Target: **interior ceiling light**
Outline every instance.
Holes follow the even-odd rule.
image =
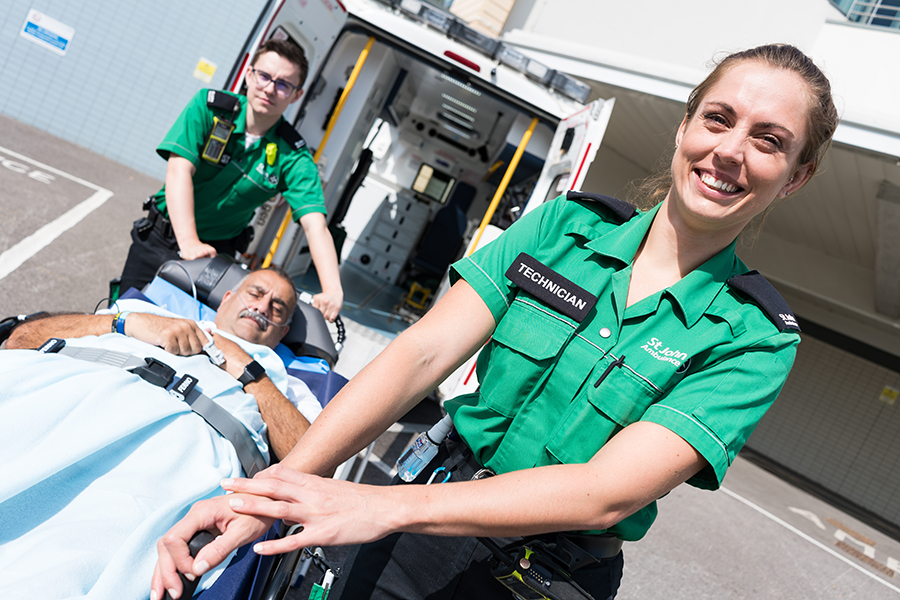
[[[468,140],[472,138],[471,134],[461,131],[445,123],[442,123],[441,126],[454,134],[464,138]]]
[[[441,77],[446,81],[450,82],[459,87],[476,96],[481,96],[481,92],[464,83],[461,82],[452,77],[451,77],[444,73],[440,73]]]
[[[453,114],[470,122],[474,122],[475,118],[445,103],[441,104],[442,109]]]
[[[446,100],[456,105],[473,113],[477,113],[477,109],[468,104],[461,101],[450,95],[445,93],[441,93],[441,97]]]
[[[465,129],[471,131],[475,129],[472,124],[468,122],[464,121],[460,119],[454,115],[447,112],[439,112],[440,117],[453,123]]]

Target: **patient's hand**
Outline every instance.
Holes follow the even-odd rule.
[[[236,379],[241,376],[245,367],[254,360],[251,356],[246,353],[240,346],[231,340],[213,332],[213,339],[216,346],[223,354],[225,358],[225,362],[219,366]]]
[[[234,494],[215,498],[195,503],[186,516],[174,526],[157,542],[158,560],[151,583],[151,598],[162,598],[164,592],[168,591],[171,597],[177,599],[181,596],[182,587],[178,571],[196,578],[219,564],[234,550],[258,538],[270,528],[275,519],[236,514],[228,505]],[[187,544],[195,533],[203,530],[222,534],[212,542],[202,548],[193,560],[190,555]]]
[[[145,313],[133,312],[127,315],[125,326],[125,334],[129,336],[162,348],[168,352],[176,355],[187,356],[198,354],[202,351],[203,345],[207,343],[207,338],[196,323],[187,319],[171,318]]]

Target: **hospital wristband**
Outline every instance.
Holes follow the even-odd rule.
[[[113,333],[117,333],[125,336],[125,329],[124,331],[126,317],[130,314],[130,311],[122,311],[115,315],[112,322],[111,331]]]

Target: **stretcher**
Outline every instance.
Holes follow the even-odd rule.
[[[17,527],[0,527],[0,540],[7,539],[23,548],[36,548],[40,544],[51,544],[82,557],[93,557],[87,563],[73,562],[69,564],[91,564],[90,570],[99,574],[100,578],[92,580],[85,569],[77,574],[78,578],[69,579],[66,569],[57,570],[63,588],[66,581],[83,581],[87,587],[80,591],[90,597],[139,597],[145,588],[149,595],[149,574],[129,582],[115,578],[122,573],[134,573],[135,563],[124,556],[132,556],[142,562],[155,559],[154,543],[161,534],[142,535],[143,525],[136,526],[123,536],[127,539],[142,540],[138,545],[131,544],[126,552],[119,554],[120,542],[111,543],[107,533],[101,536],[99,529],[90,542],[100,545],[97,557],[92,554],[94,545],[85,545],[78,528],[63,538],[53,534],[53,528],[60,524],[60,520],[50,521],[44,519],[75,505],[68,496],[48,493],[38,504],[30,502],[33,494],[49,488],[40,488],[41,482],[53,481],[53,491],[60,492],[60,487],[81,485],[81,461],[88,457],[105,472],[114,473],[120,462],[139,455],[146,458],[160,458],[155,451],[144,450],[143,441],[148,436],[157,436],[156,423],[177,423],[181,425],[165,425],[166,432],[174,426],[177,431],[164,439],[171,441],[173,435],[181,439],[195,439],[178,436],[177,432],[195,431],[209,442],[201,444],[204,448],[223,448],[211,462],[205,453],[186,462],[186,456],[172,446],[165,450],[166,458],[154,468],[129,472],[140,472],[144,478],[138,478],[134,497],[123,487],[123,493],[112,491],[110,495],[118,494],[123,502],[97,504],[108,507],[106,513],[90,516],[78,523],[111,517],[110,512],[122,517],[121,523],[134,523],[129,519],[136,505],[153,507],[150,514],[172,509],[177,514],[186,509],[197,499],[192,496],[197,476],[189,465],[196,464],[204,470],[224,468],[232,471],[233,475],[218,475],[218,477],[240,475],[240,469],[231,458],[224,458],[229,454],[227,438],[212,435],[195,419],[181,419],[182,409],[171,406],[171,401],[159,403],[159,398],[169,398],[170,394],[142,386],[142,382],[123,370],[109,372],[107,363],[103,365],[84,363],[84,367],[75,367],[76,359],[48,356],[39,360],[27,351],[11,350],[0,365],[6,377],[19,382],[24,377],[33,382],[19,384],[27,387],[25,395],[19,396],[19,387],[10,387],[2,395],[7,416],[24,404],[43,407],[39,410],[29,409],[36,418],[18,422],[14,430],[8,427],[12,421],[7,421],[6,436],[12,446],[10,482],[0,494],[0,501],[7,514],[0,522],[17,523]],[[201,261],[169,263],[154,281],[141,291],[131,290],[125,296],[152,302],[168,311],[188,318],[210,320],[214,318],[214,310],[225,291],[234,288],[246,273],[241,267],[225,262],[205,259]],[[316,399],[306,396],[307,401],[324,406],[346,381],[332,370],[338,355],[338,348],[344,339],[339,328],[338,343],[334,342],[321,314],[311,306],[301,305],[294,314],[290,330],[293,335],[286,337],[275,353],[269,352],[266,361],[282,361],[289,374],[307,383]],[[239,550],[214,585],[201,594],[208,599],[267,598],[284,598],[292,575],[301,553],[261,559],[247,547]],[[75,445],[55,443],[59,438],[55,430],[51,431],[56,437],[49,437],[41,433],[43,415],[57,415],[48,427],[57,427],[58,422],[71,423],[91,408],[80,409],[78,394],[73,394],[71,400],[63,400],[55,392],[67,393],[74,387],[78,389],[86,388],[93,390],[87,398],[89,406],[95,407],[89,414],[106,414],[116,428],[123,428],[135,441],[129,445],[126,452],[108,442],[127,438],[112,437],[86,423],[81,429],[74,427]],[[62,446],[73,452],[72,458],[61,457],[40,472],[32,468],[47,452],[59,457]],[[29,365],[28,373],[36,377],[46,372],[48,363],[59,369],[49,383],[40,383],[21,370],[20,366]],[[103,352],[130,351],[122,347],[140,343],[129,338],[114,338],[102,344],[113,343],[112,349]],[[129,381],[128,385],[138,387],[121,399],[107,392],[124,380]],[[155,489],[172,488],[175,495],[165,492],[159,501],[144,502],[147,487]],[[205,392],[216,398],[215,383],[199,373]],[[109,571],[97,561],[101,555],[116,561],[116,568]],[[118,414],[116,400],[135,402],[126,410]],[[188,485],[185,489],[180,482],[173,489],[173,472],[178,464],[178,481]],[[176,365],[176,358],[187,361],[196,359],[166,355],[173,359],[172,365],[179,370],[186,367]],[[92,496],[79,501],[78,507],[91,504]],[[165,486],[153,485],[159,475],[164,477]],[[207,361],[201,361],[205,368],[219,371]],[[283,532],[276,527],[267,536],[279,535]],[[14,586],[22,577],[17,577],[5,582]],[[77,374],[78,379],[67,379],[70,373]],[[69,464],[80,471],[65,470]],[[198,483],[199,487],[205,491],[207,483]],[[123,584],[130,588],[127,594],[121,588]],[[14,591],[10,597],[21,597]],[[53,410],[57,407],[65,406],[64,410]],[[50,523],[43,529],[38,529],[45,523]],[[285,375],[277,375],[282,382]],[[212,470],[213,477],[219,470]],[[111,556],[110,549],[117,549]],[[21,571],[23,577],[29,572]],[[72,487],[73,494],[79,491]],[[16,514],[24,518],[15,519]],[[48,506],[53,512],[47,513]]]
[[[163,265],[152,282],[141,291],[127,290],[121,297],[145,299],[188,318],[211,320],[226,291],[233,290],[248,272],[244,266],[219,257],[186,261],[171,261]],[[288,332],[275,350],[284,363],[288,374],[303,380],[324,407],[348,380],[332,371],[346,337],[340,317],[334,322],[337,332],[335,340],[320,312],[311,305],[311,297],[301,295],[293,314]],[[240,548],[223,573],[211,587],[196,594],[195,598],[207,600],[277,600],[285,597],[290,586],[297,585],[311,564],[316,564],[330,579],[330,569],[320,553],[299,550],[278,556],[260,557],[250,550],[252,543]],[[277,522],[259,541],[289,534],[290,529]],[[207,532],[201,532],[192,543],[192,554],[212,539]],[[197,586],[182,578],[186,590]],[[302,558],[303,566],[297,571]]]

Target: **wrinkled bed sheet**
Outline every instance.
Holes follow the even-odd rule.
[[[3,460],[0,499],[0,598],[90,598],[129,599],[147,598],[156,555],[156,542],[196,501],[221,494],[220,479],[242,475],[235,450],[184,403],[124,370],[67,357],[22,350],[0,350],[0,456]],[[264,427],[253,397],[244,393],[236,381],[201,356],[176,358],[162,350],[120,335],[109,334],[67,341],[71,345],[95,346],[158,358],[181,373],[188,372],[198,377],[201,390],[245,423],[261,450],[267,455]],[[241,342],[244,348],[262,364],[283,393],[287,391],[284,369],[278,357],[268,348]]]

